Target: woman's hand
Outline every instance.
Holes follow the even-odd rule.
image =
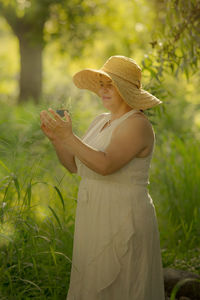
[[[65,116],[65,120],[63,120],[53,109],[49,108],[48,110],[52,115],[55,118],[50,117],[50,116],[47,111],[43,111],[40,113],[41,127],[42,130],[44,134],[48,137],[51,142],[62,141],[69,138],[69,137],[73,135],[72,129],[72,125],[71,120],[69,115],[65,110],[64,114]]]

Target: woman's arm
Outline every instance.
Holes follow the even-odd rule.
[[[43,115],[41,113],[41,128],[43,132],[49,139],[54,147],[58,158],[61,163],[64,167],[68,169],[69,172],[73,173],[77,173],[77,168],[74,157],[73,153],[72,153],[64,146],[62,142],[58,143],[55,143],[55,134],[50,127],[49,129],[48,127],[45,123]]]
[[[54,136],[52,134],[45,125],[46,124],[42,123],[41,128],[45,134],[49,139],[54,147],[58,158],[61,164],[71,173],[77,173],[77,167],[73,153],[72,153],[66,148],[62,142],[62,141],[58,143],[58,141],[55,142]],[[91,123],[89,127],[84,136],[85,136],[96,123],[97,122],[102,118],[103,114],[99,115],[91,122]],[[41,116],[41,120],[43,123],[43,119]]]
[[[98,150],[82,142],[72,131],[71,120],[67,112],[65,113],[66,121],[61,120],[57,114],[53,110],[49,109],[49,110],[55,118],[54,120],[44,111],[45,121],[49,127],[56,131],[56,140],[54,141],[57,146],[62,142],[63,148],[63,152],[65,148],[72,153],[89,168],[102,175],[107,175],[113,173],[125,165],[134,157],[149,145],[149,139],[151,138],[149,122],[145,119],[137,116],[126,118],[113,132],[110,144],[104,152]]]
[[[105,150],[104,152],[98,150],[85,144],[74,134],[67,138],[64,143],[66,147],[76,155],[87,167],[100,174],[105,176],[114,173],[125,165],[133,158],[144,149],[148,146],[148,141],[146,137],[147,131],[147,125],[143,118],[138,118],[134,117],[136,118],[130,120],[126,120],[117,127],[113,132],[109,146]]]
[[[51,141],[53,146],[54,146],[57,156],[61,164],[71,173],[77,173],[77,167],[74,156],[64,145],[61,141],[61,143],[56,143],[53,141]]]
[[[73,173],[77,173],[77,167],[74,156],[72,153],[70,153],[63,143],[59,143],[52,140],[52,144],[54,147],[58,158],[61,163],[69,172]],[[103,114],[99,115],[91,122],[91,123],[89,127],[86,132],[82,138],[83,139],[87,134],[100,119],[102,118]]]

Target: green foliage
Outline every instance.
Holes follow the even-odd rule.
[[[39,127],[39,108],[30,103],[23,107],[13,107],[9,108],[5,105],[1,104],[0,145],[0,228],[0,259],[1,263],[0,288],[0,297],[11,297],[17,299],[27,299],[28,296],[56,299],[64,298],[68,286],[71,263],[74,223],[74,213],[76,204],[77,184],[79,180],[65,171],[55,162],[56,158],[48,142],[44,137]]]
[[[200,160],[199,149],[200,145],[199,141],[195,140],[191,137],[187,136],[181,138],[172,133],[166,135],[168,136],[162,136],[162,142],[156,152],[155,161],[152,170],[152,194],[158,207],[159,212],[161,215],[161,226],[166,226],[169,230],[162,233],[162,243],[164,247],[170,248],[174,247],[179,249],[180,252],[187,247],[191,248],[196,247],[200,244],[199,233],[200,223],[199,216],[200,192],[199,188],[200,174],[199,166]],[[168,234],[171,238],[169,243]],[[179,242],[177,245],[177,239]]]
[[[38,103],[42,90],[42,51],[46,41],[44,33],[45,29],[46,28],[46,38],[53,33],[55,37],[61,36],[62,46],[70,52],[72,57],[76,57],[84,48],[82,41],[91,41],[91,35],[96,29],[96,24],[94,21],[95,10],[97,6],[86,0],[85,1],[79,0],[69,1],[65,0],[61,1],[54,0],[36,1],[30,1],[26,0],[22,1],[10,1],[6,3],[2,0],[0,0],[0,12],[5,18],[11,27],[19,42],[20,58],[19,102],[29,101],[27,99],[34,99],[35,103]],[[90,16],[94,19],[91,23]],[[51,30],[53,27],[53,32]]]
[[[200,20],[200,0],[194,0],[190,1],[184,0],[166,0],[162,2],[155,0],[155,5],[157,6],[158,16],[158,21],[156,24],[159,30],[155,30],[151,40],[152,49],[147,57],[143,60],[143,66],[149,70],[152,76],[157,78],[162,76],[166,73],[171,73],[176,77],[183,71],[187,79],[194,73],[198,71],[200,55],[200,40],[199,36]]]
[[[69,214],[64,216],[61,210],[59,213],[60,219],[62,216],[62,224],[66,224],[62,228],[58,226],[51,215],[46,215],[41,222],[35,212],[35,204],[28,207],[23,203],[18,202],[14,203],[14,198],[7,198],[6,203],[1,211],[1,232],[0,236],[1,242],[1,253],[0,257],[1,265],[1,273],[0,277],[1,281],[0,292],[1,299],[7,298],[8,299],[27,299],[27,297],[40,297],[40,299],[57,299],[64,298],[69,282],[69,276],[71,264],[73,225],[73,219]]]
[[[16,35],[19,37],[26,34],[26,38],[29,38],[30,42],[47,43],[52,38],[59,38],[63,49],[70,51],[72,56],[76,56],[83,49],[83,45],[82,41],[91,40],[92,33],[96,31],[97,27],[94,21],[95,12],[99,3],[93,3],[90,1],[75,0],[71,1],[64,0],[60,1],[56,0],[50,0],[38,1],[40,0],[8,1],[0,0],[0,13],[4,16]]]
[[[19,67],[18,57],[18,46],[16,38],[14,38],[12,33],[8,25],[5,20],[1,17],[0,18],[0,39],[1,43],[0,52],[0,90],[1,98],[7,99],[7,96],[12,94],[14,99],[15,96],[16,98],[17,88],[17,80],[16,80]],[[8,55],[8,53],[12,53],[12,55]]]
[[[48,20],[45,25],[44,34],[46,42],[48,42],[53,39],[59,39],[60,45],[60,50],[63,52],[68,51],[73,59],[74,58],[81,55],[79,54],[84,50],[85,44],[92,41],[94,37],[94,33],[98,30],[98,25],[95,21],[96,11],[98,7],[98,1],[94,2],[89,1],[76,0],[72,1],[63,1],[63,3],[59,1],[50,7],[50,16]]]

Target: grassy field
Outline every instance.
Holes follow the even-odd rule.
[[[59,163],[53,148],[40,130],[39,113],[45,106],[36,107],[32,104],[21,106],[9,106],[2,103],[0,114],[0,269],[0,299],[10,300],[35,299],[65,299],[68,288],[71,264],[77,191],[80,178],[76,175],[68,173]],[[189,270],[200,274],[200,251],[199,234],[200,222],[199,213],[200,191],[199,187],[200,177],[200,142],[191,135],[185,134],[179,136],[172,131],[165,133],[159,134],[150,172],[150,183],[149,190],[157,211],[164,268],[168,266]],[[98,107],[89,110],[90,106],[81,102],[72,110],[74,125],[74,130],[80,137],[87,127]]]

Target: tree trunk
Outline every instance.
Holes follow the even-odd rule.
[[[28,11],[22,18],[18,17],[14,6],[9,4],[5,5],[0,2],[0,8],[1,12],[4,16],[11,27],[14,33],[17,37],[19,41],[20,57],[20,70],[19,87],[19,91],[18,102],[24,102],[32,99],[35,103],[39,103],[40,98],[42,93],[42,52],[45,44],[43,37],[43,31],[45,22],[48,17],[48,7],[46,7],[44,15],[38,11],[39,14],[34,17],[31,14],[31,19]]]
[[[29,100],[33,100],[36,104],[38,103],[42,93],[42,57],[43,45],[40,40],[34,41],[29,41],[31,40],[24,35],[19,37],[20,55],[20,60],[21,64],[20,69],[19,92],[18,103],[24,102]]]

